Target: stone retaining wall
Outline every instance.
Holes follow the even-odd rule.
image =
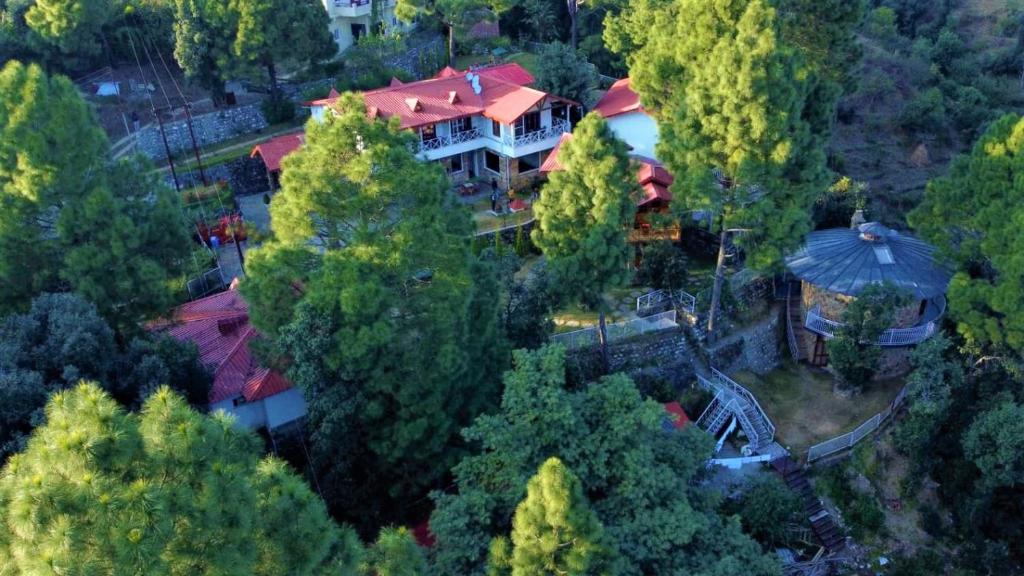
[[[644,380],[662,380],[678,391],[692,384],[694,376],[693,360],[683,329],[669,329],[609,344],[609,361],[611,373],[624,372],[636,378],[642,376]],[[600,348],[595,347],[571,350],[567,352],[567,363],[573,375],[571,379],[581,383],[596,380],[600,375]]]
[[[197,143],[201,147],[210,146],[241,135],[261,131],[269,126],[257,103],[230,108],[226,108],[209,113],[193,116],[193,127]],[[158,124],[153,124],[137,132],[138,151],[152,159],[165,157],[165,151]],[[186,119],[170,122],[164,122],[164,128],[171,153],[176,154],[190,149],[192,144]]]
[[[772,308],[766,319],[752,326],[742,329],[738,333],[725,338],[708,351],[710,365],[724,372],[749,371],[763,375],[777,368],[782,362],[781,345],[781,330],[780,313],[778,308]]]

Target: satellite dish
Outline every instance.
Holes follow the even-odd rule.
[[[482,90],[479,84],[474,84],[473,87],[474,94],[479,95],[481,94]]]
[[[475,94],[480,94],[481,90],[481,88],[479,76],[475,76],[472,80],[472,86]]]
[[[467,72],[465,77],[468,83],[473,81],[475,77],[472,72]]]

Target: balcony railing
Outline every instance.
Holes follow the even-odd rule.
[[[928,302],[925,315],[920,323],[914,326],[905,328],[891,328],[884,331],[878,338],[876,344],[885,347],[897,347],[915,345],[922,342],[933,335],[937,329],[936,319],[943,313],[945,306],[945,299],[941,296]],[[845,327],[843,323],[832,320],[821,315],[820,306],[816,306],[807,312],[805,323],[806,328],[829,339],[833,338]]]
[[[483,136],[480,129],[473,129],[459,132],[452,135],[440,135],[432,139],[420,141],[419,150],[421,152],[438,150],[448,146],[473,141]]]
[[[551,126],[543,128],[540,130],[515,137],[507,135],[503,138],[503,143],[508,146],[519,147],[544,141],[553,138],[557,138],[562,134],[570,131],[571,127],[565,119],[553,118]]]

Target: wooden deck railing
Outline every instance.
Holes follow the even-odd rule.
[[[922,342],[933,335],[937,329],[936,321],[932,320],[915,326],[904,328],[891,328],[884,331],[877,339],[877,344],[884,347],[896,347],[914,345]],[[821,315],[820,306],[816,306],[807,312],[805,323],[806,328],[829,339],[835,338],[845,325],[841,322],[830,319]]]

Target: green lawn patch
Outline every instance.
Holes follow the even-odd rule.
[[[827,372],[802,365],[787,364],[763,377],[743,371],[734,375],[735,380],[750,389],[777,428],[776,439],[794,452],[794,456],[802,456],[810,446],[851,431],[872,416],[883,410],[895,398],[904,381],[899,379],[873,383],[865,387],[864,393],[848,398],[842,398],[833,394],[833,378]]]

